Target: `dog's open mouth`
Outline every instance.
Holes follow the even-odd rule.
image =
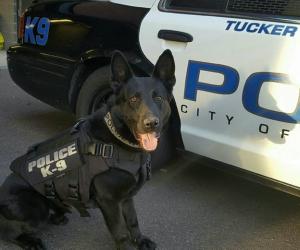
[[[159,134],[155,132],[151,132],[153,133],[138,134],[138,141],[139,141],[142,148],[147,151],[153,151],[157,148],[158,142]]]

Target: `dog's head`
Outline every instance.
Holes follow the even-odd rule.
[[[114,104],[113,108],[116,115],[129,129],[134,137],[142,148],[147,151],[152,151],[156,149],[160,135],[169,118],[171,111],[170,104],[169,104],[172,98],[172,92],[175,81],[175,65],[171,50],[166,50],[159,58],[155,66],[153,73],[151,77],[136,77],[126,59],[121,53],[117,51],[113,55],[111,63],[112,87],[114,94]]]

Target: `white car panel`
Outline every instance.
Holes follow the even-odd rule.
[[[299,72],[300,58],[300,26],[296,24],[242,19],[227,17],[164,12],[160,11],[157,6],[158,0],[143,21],[140,30],[140,42],[143,53],[153,64],[164,49],[170,49],[174,55],[176,66],[176,76],[177,80],[174,93],[180,115],[182,126],[182,132],[185,148],[189,151],[254,172],[300,188],[300,166],[299,162],[300,150],[300,128],[299,124],[279,121],[251,113],[243,106],[243,95],[245,83],[252,74],[259,72],[270,72],[288,75],[289,83],[279,82],[265,82],[261,88],[258,99],[258,105],[266,109],[288,113],[292,113],[299,108],[299,98],[300,76]],[[185,99],[185,91],[189,60],[227,66],[236,70],[240,76],[237,90],[230,94],[221,94],[198,90],[196,101]],[[271,25],[279,28],[272,34],[252,32],[238,32],[228,28],[228,21],[255,23],[259,25]],[[184,32],[193,36],[193,42],[187,43],[168,41],[158,38],[159,30],[171,30]],[[224,77],[221,73],[203,71],[198,80],[209,84],[222,85]],[[298,31],[284,34],[284,29],[290,26]]]

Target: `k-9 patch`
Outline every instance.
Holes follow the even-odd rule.
[[[19,174],[32,185],[54,178],[62,177],[68,172],[79,168],[83,163],[79,153],[78,146],[76,141],[67,144],[45,154],[26,159],[25,164],[23,162],[22,166],[14,166],[13,171]]]

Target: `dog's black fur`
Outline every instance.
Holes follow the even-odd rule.
[[[169,103],[172,97],[172,90],[175,83],[175,64],[171,53],[168,49],[160,57],[155,67],[152,77],[135,77],[129,65],[123,55],[119,52],[114,53],[111,63],[113,95],[108,99],[105,109],[110,112],[118,132],[127,139],[133,142],[138,143],[138,134],[154,132],[158,135],[166,124],[171,112]],[[17,175],[11,174],[5,181],[0,189],[0,235],[3,239],[13,242],[25,249],[46,249],[37,235],[42,226],[50,221],[55,224],[64,224],[68,221],[63,211],[37,192]],[[107,225],[114,239],[118,249],[156,249],[156,244],[141,234],[139,227],[132,197],[135,194],[131,191],[138,185],[136,179],[130,174],[113,168],[94,177],[91,188],[93,200],[102,211]],[[99,136],[103,131],[97,127],[103,120],[103,111],[100,110],[92,115],[84,122],[89,130],[89,134],[95,137]]]

